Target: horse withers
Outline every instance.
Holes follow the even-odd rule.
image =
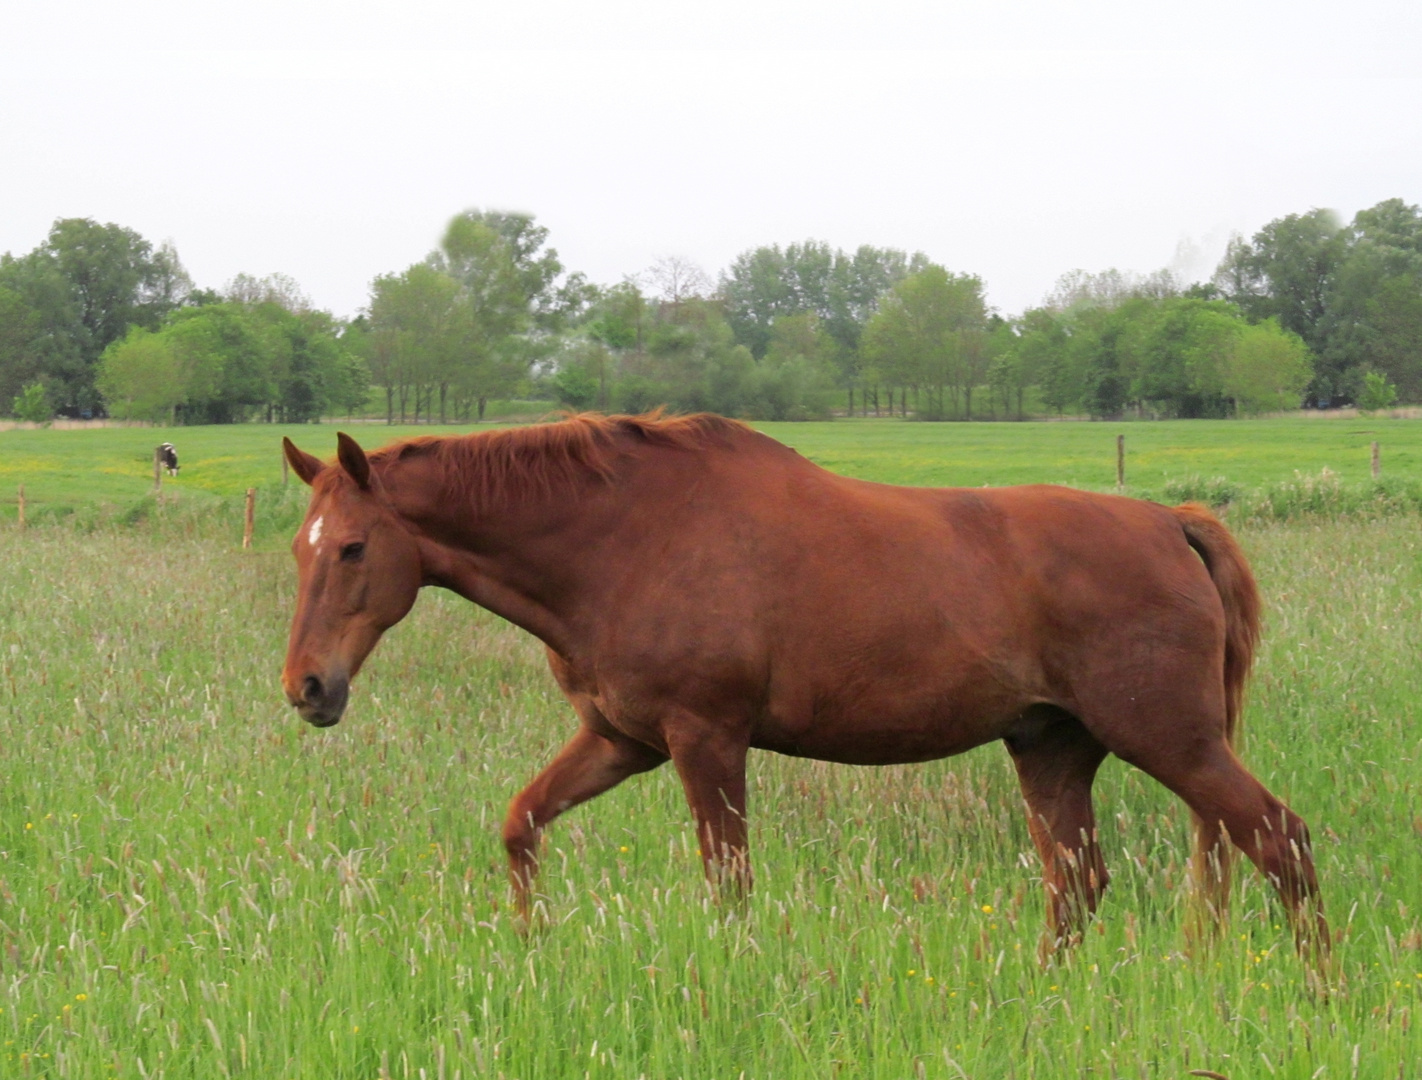
[[[293,543],[300,585],[282,681],[290,703],[315,726],[340,720],[351,681],[383,633],[406,615],[423,585],[445,586],[542,639],[553,674],[579,718],[578,729],[550,764],[512,801],[503,832],[516,899],[528,911],[542,830],[558,815],[640,772],[673,762],[695,818],[707,875],[724,891],[749,887],[745,764],[750,748],[863,765],[928,761],[1001,740],[1015,762],[1047,893],[1052,943],[1071,941],[1096,907],[1108,880],[1090,794],[1099,764],[1112,752],[1151,775],[1187,802],[1196,822],[1195,875],[1211,911],[1223,912],[1232,841],[1277,887],[1301,943],[1321,950],[1327,941],[1306,825],[1245,769],[1231,748],[1259,630],[1259,593],[1239,545],[1208,511],[1048,486],[927,490],[870,483],[830,474],[776,441],[727,419],[577,416],[557,423],[464,436],[409,439],[368,454],[343,432],[331,465],[284,442],[289,464],[313,490],[307,516]]]

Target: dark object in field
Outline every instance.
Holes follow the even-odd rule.
[[[175,447],[170,442],[165,442],[158,447],[159,458],[164,469],[173,477],[178,477],[180,467]]]
[[[1259,596],[1238,543],[1203,506],[1174,507],[1044,485],[991,489],[914,489],[840,478],[741,424],[703,415],[683,418],[578,416],[559,423],[457,437],[412,439],[367,454],[344,433],[333,466],[284,443],[292,469],[314,489],[307,517],[293,544],[301,582],[282,683],[290,702],[317,727],[340,720],[351,680],[384,631],[406,615],[422,585],[442,585],[523,627],[546,643],[553,673],[582,721],[576,735],[511,805],[503,831],[516,896],[527,911],[542,828],[564,811],[671,759],[695,816],[707,875],[727,891],[748,888],[745,764],[750,747],[857,765],[929,761],[1002,739],[1014,759],[1042,862],[1055,943],[1077,935],[1108,882],[1090,798],[1095,771],[1109,752],[1139,767],[1183,798],[1196,816],[1196,879],[1217,915],[1227,900],[1229,839],[1278,887],[1301,943],[1327,944],[1306,826],[1243,767],[1231,747],[1258,632]]]

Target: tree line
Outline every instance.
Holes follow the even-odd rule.
[[[603,286],[563,267],[544,227],[528,214],[473,210],[455,217],[428,258],[373,280],[368,306],[352,320],[315,309],[290,278],[240,276],[220,291],[195,288],[170,244],[156,247],[131,230],[86,219],[60,219],[34,252],[0,257],[0,406],[25,419],[102,414],[167,422],[301,421],[377,409],[391,422],[480,420],[490,399],[525,395],[570,407],[637,412],[660,405],[758,419],[812,419],[840,412],[939,419],[1022,418],[1033,415],[1210,417],[1348,404],[1377,409],[1395,400],[1422,401],[1422,211],[1396,198],[1359,212],[1348,225],[1321,209],[1278,218],[1249,238],[1234,237],[1211,281],[1187,283],[1164,271],[1149,275],[1070,272],[1039,306],[1009,317],[989,308],[980,278],[935,264],[923,253],[865,245],[848,252],[814,240],[745,251],[715,278],[684,258],[662,258],[643,274]]]

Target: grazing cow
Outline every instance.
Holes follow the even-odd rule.
[[[174,445],[165,441],[159,448],[159,455],[161,463],[171,477],[178,477],[180,467],[177,454]]]

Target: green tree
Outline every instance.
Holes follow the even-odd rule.
[[[96,385],[107,403],[110,413],[120,418],[175,423],[178,407],[186,402],[190,372],[169,337],[138,327],[132,327],[126,337],[111,344],[100,359]]]
[[[42,372],[60,410],[92,409],[100,404],[94,382],[99,357],[110,343],[123,337],[132,324],[155,330],[191,290],[191,283],[171,245],[157,249],[133,230],[88,219],[57,219],[43,244],[25,256],[0,260],[0,286],[19,293],[44,324],[43,340],[35,343],[28,362]]]
[[[45,367],[42,361],[44,349],[43,339],[45,327],[40,313],[29,304],[24,296],[13,289],[0,286],[0,402],[9,402],[26,387],[38,381]]]
[[[233,423],[263,416],[278,396],[279,375],[286,363],[289,344],[270,320],[262,319],[242,303],[227,302],[176,311],[161,336],[173,351],[185,375],[186,400],[181,407],[181,418],[187,423]]]
[[[1397,390],[1381,372],[1367,372],[1363,378],[1361,391],[1358,401],[1358,407],[1361,412],[1372,413],[1391,406],[1397,401]]]
[[[1258,324],[1241,326],[1238,330],[1232,353],[1228,360],[1224,381],[1224,392],[1233,399],[1237,412],[1242,415],[1255,415],[1266,412],[1297,408],[1312,378],[1312,359],[1301,338],[1281,328],[1273,318]]]
[[[580,410],[588,409],[597,401],[599,393],[599,381],[585,363],[568,363],[559,369],[552,379],[553,386],[560,402],[573,409]]]
[[[443,381],[447,387],[454,363],[456,307],[460,286],[456,279],[426,262],[410,266],[404,273],[380,276],[373,281],[369,321],[368,362],[373,382],[385,389],[388,423],[394,423],[397,403],[400,422],[405,423],[412,393],[415,416],[419,418],[422,388]]]
[[[1247,243],[1241,240],[1232,243],[1214,279],[1225,298],[1237,304],[1252,322],[1275,317],[1282,328],[1300,336],[1319,361],[1315,368],[1314,395],[1323,401],[1347,392],[1349,368],[1357,361],[1338,337],[1337,319],[1330,319],[1330,308],[1350,246],[1350,236],[1332,211],[1316,209],[1304,214],[1292,214],[1270,222]]]
[[[0,384],[7,400],[22,387],[40,379],[55,389],[51,399],[61,404],[75,404],[84,398],[83,389],[88,373],[84,352],[87,334],[80,320],[77,299],[53,259],[42,247],[21,257],[0,256],[0,370]]]
[[[445,397],[451,385],[463,403],[476,402],[480,420],[488,398],[512,390],[528,373],[542,345],[552,345],[533,336],[546,292],[561,268],[553,251],[538,255],[547,230],[532,225],[532,219],[521,215],[486,215],[472,212],[456,217],[448,227],[434,264],[458,283],[446,347],[438,373],[441,421],[445,414]]]
[[[1394,384],[1404,401],[1422,401],[1422,277],[1406,273],[1389,277],[1378,283],[1364,302],[1364,320],[1368,328],[1367,355],[1372,364]]]
[[[22,421],[47,424],[51,420],[53,414],[44,385],[37,381],[28,385],[13,399],[12,412],[17,419]]]
[[[1136,351],[1127,367],[1127,399],[1152,402],[1165,414],[1186,418],[1226,415],[1225,378],[1242,322],[1236,308],[1226,302],[1179,298],[1154,303],[1141,299],[1117,310],[1116,320],[1133,324],[1134,334],[1124,335]]]
[[[901,280],[884,299],[864,331],[863,353],[892,383],[922,392],[925,406],[919,413],[930,419],[946,419],[950,414],[949,395],[963,398],[963,415],[971,420],[971,388],[986,374],[985,350],[986,311],[981,282],[975,275],[951,274],[940,266],[932,265]]]

